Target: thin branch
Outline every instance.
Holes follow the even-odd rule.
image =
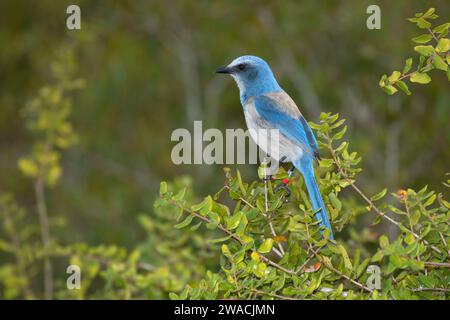
[[[273,236],[276,238],[277,236],[276,232],[274,228],[271,220],[269,216],[268,199],[268,194],[267,179],[264,179],[265,200],[265,211],[266,211],[263,215],[267,218],[269,223],[269,227]],[[283,248],[281,244],[279,242],[278,244],[279,252],[280,252],[279,256],[282,257],[285,253]]]
[[[433,39],[437,42],[439,42],[439,40],[435,35],[433,31],[432,32],[431,28],[427,27],[428,32],[432,35]]]
[[[436,287],[438,288],[419,288],[411,289],[411,291],[416,292],[427,291],[442,292],[446,293],[450,292],[450,289],[446,288],[442,288]]]
[[[320,247],[316,250],[312,250],[314,251],[312,252],[301,266],[297,268],[296,272],[297,274],[301,272],[306,266],[309,261],[311,261],[312,258],[317,255],[317,253],[324,247]]]
[[[51,261],[49,253],[50,245],[50,235],[47,209],[45,197],[45,188],[43,180],[42,173],[40,173],[35,182],[35,193],[37,205],[37,210],[39,217],[41,233],[41,240],[43,245],[44,255],[44,280],[45,300],[51,300],[53,295],[53,270]]]
[[[400,227],[400,223],[388,216],[379,209],[355,184],[354,182],[348,179],[347,181],[349,182],[353,189],[359,193],[364,200],[368,203],[370,208],[376,213],[382,217],[386,219],[395,225],[401,230],[403,231],[404,230],[412,234],[416,239],[420,239],[420,236],[414,232],[407,229],[401,229]],[[442,253],[439,248],[433,245],[430,246],[430,245],[428,241],[422,238],[422,242],[433,250],[438,253]]]
[[[383,218],[387,220],[398,227],[400,230],[404,230],[412,234],[417,240],[421,237],[414,232],[407,229],[401,229],[400,227],[400,223],[394,219],[388,216],[377,207],[362,191],[358,188],[353,180],[349,178],[347,174],[345,173],[340,165],[336,155],[330,143],[328,147],[332,155],[334,163],[335,163],[339,171],[343,176],[344,178],[361,197],[369,204],[369,208]],[[436,252],[441,253],[439,249],[433,245],[430,245],[429,242],[423,239],[422,242]]]
[[[262,255],[263,254],[258,253],[258,254],[261,259],[262,260],[268,264],[288,274],[293,275],[297,275],[297,272],[288,269],[281,266],[275,262]]]
[[[450,268],[450,263],[440,262],[424,262],[425,267],[438,268]]]
[[[271,297],[278,298],[284,300],[299,300],[299,299],[291,297],[281,295],[274,293],[267,292],[256,289],[250,289],[251,292],[261,295],[266,295]]]

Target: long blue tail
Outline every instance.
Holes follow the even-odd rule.
[[[316,218],[320,223],[321,226],[325,226],[331,232],[330,239],[333,240],[334,238],[330,222],[327,213],[326,208],[323,202],[316,180],[314,175],[313,162],[312,160],[304,157],[298,161],[294,162],[295,167],[301,172],[304,178],[312,204],[313,210],[316,211]]]

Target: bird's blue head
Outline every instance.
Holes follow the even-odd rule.
[[[260,58],[255,56],[246,55],[237,58],[225,67],[218,68],[215,72],[220,73],[230,74],[234,79],[239,87],[241,103],[244,105],[247,99],[253,96],[256,96],[272,92],[278,92],[282,90],[278,84],[267,62]]]

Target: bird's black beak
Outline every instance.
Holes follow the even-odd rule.
[[[216,68],[216,73],[229,74],[232,72],[231,68],[225,67],[221,67],[217,69]]]

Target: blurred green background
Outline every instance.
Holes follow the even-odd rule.
[[[49,209],[51,218],[64,218],[70,227],[54,231],[65,242],[82,241],[92,244],[119,244],[131,248],[146,236],[135,219],[140,212],[152,212],[159,181],[185,174],[193,176],[196,194],[203,195],[219,189],[223,182],[222,165],[173,165],[170,158],[171,148],[170,133],[178,127],[193,128],[193,120],[203,120],[203,128],[244,128],[245,124],[235,85],[231,79],[214,75],[214,69],[243,54],[259,55],[269,62],[281,84],[297,103],[308,120],[317,122],[320,112],[339,112],[349,125],[347,136],[352,148],[364,157],[359,183],[369,194],[387,186],[392,192],[399,188],[428,186],[443,193],[441,182],[450,170],[450,98],[449,83],[443,72],[437,72],[428,86],[412,85],[413,97],[400,93],[389,97],[377,87],[381,75],[402,67],[406,57],[415,56],[410,39],[421,32],[405,19],[434,5],[440,17],[436,23],[448,21],[449,1],[246,1],[211,2],[207,1],[75,1],[81,7],[82,30],[66,30],[66,7],[74,1],[16,1],[0,2],[0,193],[11,192],[31,211],[35,210],[33,186],[17,169],[17,159],[28,152],[33,139],[26,129],[20,111],[41,86],[51,81],[50,64],[59,49],[72,47],[78,66],[77,74],[87,82],[85,88],[75,94],[72,121],[80,139],[78,144],[63,155],[63,177],[59,185],[48,193]],[[381,30],[368,30],[366,9],[372,3],[381,7]],[[247,178],[256,178],[256,166],[240,165],[240,169]]]

